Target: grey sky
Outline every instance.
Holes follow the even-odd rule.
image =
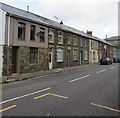
[[[82,31],[87,32],[85,31],[89,30],[93,31],[93,35],[103,39],[107,34],[109,38],[110,37],[113,36],[118,35],[118,1],[120,0],[31,0],[27,1],[23,0],[0,0],[0,2],[1,2],[26,10],[26,6],[30,6],[30,12],[32,12],[37,14],[48,18],[55,21],[59,22],[62,20],[64,24],[75,28]],[[58,17],[58,19],[54,19],[56,18],[54,16]]]

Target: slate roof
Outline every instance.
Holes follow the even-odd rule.
[[[59,28],[59,29],[74,33],[88,38],[99,41],[105,43],[107,43],[106,41],[98,38],[97,37],[88,35],[88,34],[81,31],[68,26],[63,24],[61,24],[52,20],[48,19],[33,13],[19,9],[5,4],[0,2],[0,9],[1,9],[7,13],[11,14],[11,15],[20,17],[30,20],[37,22],[40,22],[38,23],[43,24],[47,26],[52,27]],[[108,44],[113,45],[109,43],[108,43]]]

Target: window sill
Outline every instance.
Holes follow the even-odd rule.
[[[73,62],[77,62],[77,60],[73,60]]]
[[[49,43],[55,43],[53,41],[49,41]]]
[[[25,41],[25,39],[19,39],[18,37],[18,40],[23,41]]]
[[[63,43],[59,43],[59,42],[57,43],[63,45]]]
[[[63,61],[59,61],[56,63],[63,63]]]
[[[32,66],[33,65],[38,65],[40,63],[32,63],[28,64]]]

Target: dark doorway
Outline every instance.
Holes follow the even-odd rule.
[[[17,59],[18,47],[12,47],[12,73],[17,73]]]
[[[80,65],[83,64],[83,51],[80,51]]]
[[[70,66],[70,50],[68,50],[68,54],[67,61],[67,66]]]

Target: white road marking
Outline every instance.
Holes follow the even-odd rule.
[[[27,94],[17,97],[7,100],[0,102],[0,104],[2,104],[12,101],[26,97],[31,95],[45,91],[50,89],[52,88],[47,88],[42,90],[41,90],[31,93]]]
[[[77,78],[73,80],[69,81],[70,83],[81,79],[89,77],[91,75],[87,75],[79,78]]]
[[[116,67],[110,67],[112,68],[108,68],[110,69],[114,69]]]
[[[108,69],[104,69],[104,70],[99,71],[102,72],[103,72],[107,70]]]
[[[107,70],[108,69],[106,69],[96,72],[98,74],[103,72]]]
[[[95,73],[99,74],[101,72],[99,71]]]

